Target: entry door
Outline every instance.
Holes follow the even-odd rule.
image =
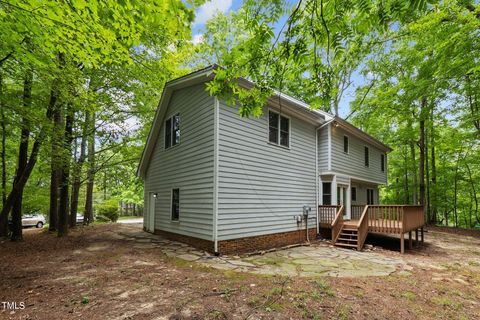
[[[155,216],[155,210],[156,194],[154,193],[150,193],[149,202],[148,225],[148,229],[150,232],[154,232]]]
[[[337,204],[346,206],[347,204],[347,187],[339,186],[337,186]]]
[[[367,204],[369,205],[373,205],[374,203],[374,190],[372,189],[367,189]]]

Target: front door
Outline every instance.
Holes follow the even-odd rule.
[[[347,195],[346,197],[347,191],[347,187],[341,186],[337,186],[337,204],[346,206],[347,204]]]
[[[156,194],[154,193],[150,193],[149,199],[149,203],[148,222],[148,230],[153,233],[154,232],[155,216],[155,210]]]
[[[367,204],[369,205],[373,205],[374,203],[374,190],[372,189],[367,189]]]

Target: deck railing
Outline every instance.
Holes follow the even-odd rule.
[[[365,206],[364,205],[364,209],[359,219],[357,226],[357,250],[359,251],[362,249],[368,233],[369,225],[368,213],[369,205]]]
[[[385,233],[394,233],[398,234],[403,233],[422,227],[424,224],[424,220],[423,207],[415,205],[370,205],[367,207],[369,231]]]
[[[343,227],[344,206],[342,204],[338,210],[332,223],[331,222],[332,242],[334,243],[336,242],[338,238]]]
[[[354,220],[359,220],[361,217],[366,205],[351,205],[351,219]]]
[[[319,223],[323,224],[327,224],[329,225],[333,222],[335,218],[337,213],[341,206],[339,205],[320,205],[318,209],[319,217]]]

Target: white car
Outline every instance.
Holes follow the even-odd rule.
[[[27,214],[23,215],[22,220],[22,226],[25,227],[30,227],[34,226],[37,228],[42,228],[43,226],[46,222],[46,220],[44,216],[40,214],[33,213],[31,214]]]

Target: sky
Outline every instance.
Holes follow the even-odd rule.
[[[242,4],[242,0],[213,0],[209,1],[208,1],[196,10],[196,16],[192,28],[192,39],[193,43],[198,43],[202,41],[202,36],[205,27],[205,23],[214,16],[217,12],[227,13],[233,10],[238,10]],[[339,111],[341,117],[346,117],[350,112],[350,102],[353,101],[356,87],[364,83],[363,77],[358,73],[354,73],[352,76],[352,84],[344,94],[340,102]]]

